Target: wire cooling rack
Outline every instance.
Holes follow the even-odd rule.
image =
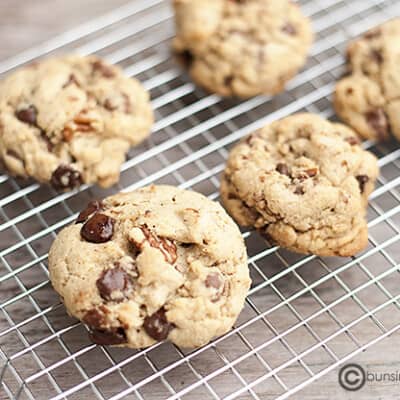
[[[0,175],[0,352],[1,394],[17,399],[215,399],[284,399],[400,328],[400,277],[398,264],[400,257],[400,151],[395,143],[380,145],[367,141],[364,145],[379,157],[381,175],[368,210],[370,237],[368,248],[356,258],[322,258],[296,255],[268,245],[254,232],[243,231],[248,248],[253,285],[240,318],[232,331],[198,350],[186,351],[165,342],[141,351],[96,346],[90,343],[84,326],[68,316],[48,281],[47,251],[58,230],[73,221],[76,214],[89,199],[103,197],[118,190],[128,190],[152,183],[166,183],[194,189],[218,200],[219,177],[231,145],[244,135],[268,122],[298,111],[317,112],[327,117],[333,117],[330,98],[335,80],[344,72],[344,48],[348,40],[366,29],[400,13],[400,4],[394,0],[301,0],[302,10],[312,18],[317,37],[307,67],[290,84],[287,92],[274,98],[258,97],[245,101],[225,100],[196,88],[170,58],[169,46],[173,31],[172,13],[168,2],[159,0],[137,0],[12,58],[0,62],[0,73],[5,73],[20,65],[49,53],[76,51],[82,54],[95,53],[121,65],[127,73],[140,79],[151,93],[157,119],[151,139],[131,152],[123,168],[120,185],[109,191],[87,186],[75,193],[57,194],[50,188]]]

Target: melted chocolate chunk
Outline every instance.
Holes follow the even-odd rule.
[[[31,105],[26,108],[21,109],[17,111],[16,110],[15,116],[21,121],[30,125],[36,126],[37,124],[37,110],[35,106]]]
[[[82,223],[86,221],[92,214],[98,211],[102,210],[102,206],[103,206],[101,201],[94,200],[94,201],[89,202],[87,206],[78,216],[76,223]]]
[[[115,220],[108,216],[100,213],[96,213],[88,220],[84,224],[81,229],[81,237],[87,241],[93,243],[103,243],[109,241],[112,237],[114,229]]]
[[[385,140],[388,135],[389,126],[387,118],[385,113],[382,108],[378,108],[369,111],[365,113],[365,117],[367,122],[376,133],[379,140]]]
[[[85,323],[92,328],[101,328],[106,322],[105,318],[104,313],[99,311],[99,310],[94,308],[88,311],[83,318],[83,322]]]
[[[229,288],[229,283],[228,281],[224,281],[223,278],[216,273],[214,273],[215,276],[210,277],[210,274],[206,279],[206,287],[215,289],[213,296],[211,299],[212,303],[218,302],[225,293],[226,296],[227,292],[226,289],[227,285]]]
[[[176,246],[173,241],[165,238],[161,238],[156,235],[152,232],[149,229],[146,225],[142,225],[141,229],[144,235],[151,246],[158,249],[163,253],[165,260],[171,264],[175,263],[177,259],[177,250]]]
[[[127,338],[124,329],[120,327],[116,328],[104,329],[103,326],[107,323],[105,315],[108,311],[104,306],[100,306],[99,309],[95,309],[89,310],[83,318],[83,322],[87,324],[90,328],[89,337],[91,341],[97,344],[104,345],[113,345],[122,344],[127,342]]]
[[[127,342],[127,337],[124,329],[120,327],[119,328],[103,329],[94,329],[89,332],[89,337],[92,342],[99,345],[115,345],[122,344]]]
[[[276,171],[283,175],[290,176],[290,174],[288,166],[284,163],[278,163],[276,167]]]
[[[369,181],[369,177],[366,175],[359,175],[357,176],[356,177],[357,181],[358,181],[361,193],[363,193],[364,192],[366,183]]]
[[[221,288],[223,284],[223,280],[220,274],[213,272],[215,273],[211,273],[206,277],[205,284],[207,288],[212,288],[217,289],[217,290]]]
[[[289,35],[293,36],[297,34],[297,31],[295,27],[289,22],[288,22],[281,28],[283,32],[287,33]]]
[[[145,318],[143,326],[147,334],[154,339],[158,341],[161,341],[167,338],[169,333],[173,327],[173,324],[170,324],[167,319],[165,310],[162,308],[152,315]]]
[[[56,190],[72,189],[81,185],[82,183],[82,178],[81,173],[70,166],[65,164],[62,164],[53,172],[50,183]]]
[[[103,271],[100,277],[96,282],[97,287],[101,297],[106,300],[120,300],[124,298],[124,292],[130,287],[131,283],[130,277],[124,269],[117,267],[107,270]],[[116,292],[120,292],[117,296]]]
[[[181,247],[186,248],[190,248],[195,246],[195,244],[193,243],[181,243],[181,245],[180,243]]]

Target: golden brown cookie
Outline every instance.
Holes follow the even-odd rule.
[[[292,78],[304,64],[313,38],[310,22],[301,12],[298,5],[288,0],[249,0],[243,1],[221,0],[174,0],[177,33],[174,42],[174,49],[186,66],[195,82],[212,92],[225,96],[251,97],[260,94],[274,94],[283,90],[286,82]]]
[[[310,253],[325,256],[351,256],[363,249],[367,244],[368,235],[365,215],[369,195],[372,191],[379,172],[376,157],[360,147],[355,132],[343,125],[332,123],[316,115],[310,114],[297,114],[268,125],[246,138],[231,151],[222,181],[221,194],[224,205],[239,224],[254,227],[281,246],[300,253]]]
[[[0,156],[11,173],[23,177],[33,177],[40,182],[49,183],[57,190],[70,190],[84,183],[97,183],[105,188],[119,181],[120,168],[130,147],[139,143],[149,135],[153,117],[148,94],[137,80],[124,76],[120,68],[109,64],[96,57],[64,56],[64,57],[45,60],[23,68],[13,73],[0,83]]]
[[[348,59],[350,74],[337,83],[334,101],[336,111],[341,118],[352,127],[363,137],[369,139],[384,140],[389,137],[390,130],[400,140],[400,69],[399,65],[400,51],[400,18],[395,18],[369,31],[348,46]]]
[[[195,192],[186,191],[169,186],[152,186],[129,193],[114,195],[100,202],[92,202],[79,216],[77,222],[61,231],[51,248],[49,255],[50,278],[55,289],[61,296],[69,313],[89,325],[91,339],[96,343],[142,348],[166,339],[182,347],[196,347],[207,343],[214,337],[225,333],[231,328],[243,306],[250,283],[245,245],[238,228],[220,205]]]

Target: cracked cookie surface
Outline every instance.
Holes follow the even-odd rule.
[[[97,183],[105,188],[119,181],[120,168],[130,147],[139,143],[148,136],[153,121],[153,117],[148,94],[137,80],[124,76],[120,68],[109,64],[96,57],[64,56],[34,63],[11,74],[0,83],[0,155],[6,167],[12,174],[24,177],[32,177],[43,183],[50,183],[56,190],[70,190],[84,183]]]
[[[127,346],[134,348],[146,347],[165,339],[183,347],[196,347],[207,343],[214,337],[225,333],[231,328],[243,306],[250,283],[246,251],[239,229],[220,205],[195,192],[181,190],[170,186],[152,186],[129,193],[114,195],[100,202],[92,202],[79,216],[75,225],[71,225],[60,232],[51,248],[49,255],[50,278],[55,289],[61,296],[69,313],[89,325],[91,338],[95,343]]]
[[[363,137],[369,139],[384,140],[388,138],[391,131],[400,140],[400,69],[399,65],[400,51],[400,18],[395,18],[367,32],[361,37],[350,44],[347,51],[350,74],[339,81],[336,87],[334,100],[335,108],[339,116]]]
[[[324,256],[351,256],[367,246],[368,235],[365,215],[369,195],[372,191],[379,172],[375,156],[361,148],[355,132],[341,124],[332,123],[314,114],[297,114],[272,123],[254,133],[235,146],[229,156],[221,186],[221,194],[224,205],[239,224],[254,227],[281,246],[300,253],[311,253]]]
[[[174,50],[188,69],[194,81],[208,90],[224,96],[250,97],[260,94],[275,94],[283,90],[286,82],[292,78],[304,64],[313,38],[310,22],[301,12],[298,5],[288,0],[249,0],[243,1],[221,0],[174,0],[176,19],[176,36],[173,44]]]

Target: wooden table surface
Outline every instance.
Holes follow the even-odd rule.
[[[0,0],[0,61],[4,59],[56,35],[67,29],[77,25],[120,5],[125,4],[127,0]],[[400,399],[400,383],[375,384],[369,385],[362,390],[354,393],[344,391],[337,383],[338,371],[334,370],[292,397],[294,399],[322,400],[329,399],[355,399],[359,400],[380,399]],[[400,334],[397,333],[356,357],[354,361],[370,369],[391,372],[400,371]],[[6,399],[5,394],[0,390],[0,399]],[[368,328],[359,334],[369,335]],[[337,348],[341,347],[340,337],[336,343]],[[300,301],[299,307],[306,307],[306,302],[302,305]],[[319,370],[324,365],[322,359]],[[297,374],[295,367],[291,373]],[[153,399],[150,393],[146,398]],[[316,360],[314,365],[318,366],[318,360]],[[15,310],[15,312],[23,312],[23,310]],[[347,344],[343,340],[343,348]]]

